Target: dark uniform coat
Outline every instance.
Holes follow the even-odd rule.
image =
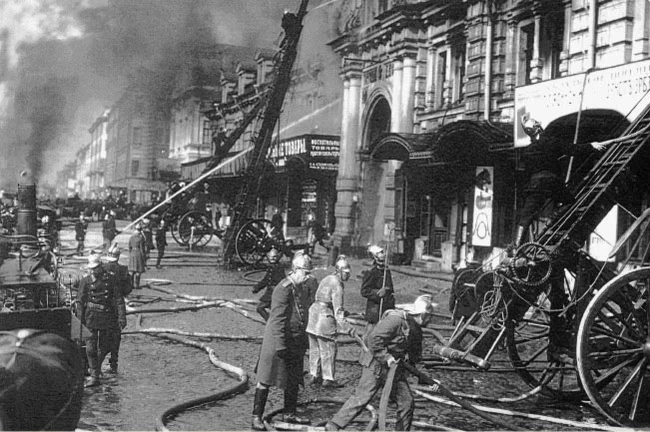
[[[116,261],[103,264],[103,268],[115,278],[116,282],[116,286],[122,296],[126,296],[131,293],[132,289],[132,280],[129,274],[128,269],[126,266],[120,264]]]
[[[395,299],[393,293],[393,284],[390,270],[384,270],[375,264],[371,269],[365,272],[362,282],[360,291],[361,295],[367,299],[366,310],[365,315],[368,323],[373,324],[377,323],[383,313],[387,310],[395,308]],[[389,292],[383,299],[382,305],[382,297],[376,294],[384,285],[384,271],[386,276],[385,286]]]
[[[131,272],[144,273],[146,266],[146,241],[144,237],[141,233],[137,232],[130,237],[128,247],[130,252],[128,270]]]
[[[115,219],[110,215],[109,218],[103,221],[102,230],[103,238],[109,241],[113,240],[117,234]]]
[[[271,304],[273,290],[286,276],[284,267],[278,263],[277,263],[268,269],[261,281],[256,284],[252,290],[254,294],[266,288],[259,301],[260,305],[265,308],[269,308]]]
[[[116,292],[116,284],[114,279],[110,273],[105,271],[100,274],[94,283],[90,275],[81,279],[78,294],[79,304],[81,308],[81,321],[91,330],[115,328],[119,325],[126,325],[126,313],[124,300],[123,296]]]
[[[85,239],[88,223],[84,221],[78,220],[75,224],[75,240],[79,242],[83,242]]]
[[[286,350],[294,357],[302,359],[308,346],[308,338],[305,330],[308,322],[309,298],[308,292],[301,286],[294,286],[293,282],[288,278],[281,281],[273,290],[271,310],[266,326],[256,372],[258,382],[268,385],[273,385],[280,388],[284,388],[287,381],[285,362],[276,355],[277,351]]]

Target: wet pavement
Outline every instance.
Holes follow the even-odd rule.
[[[234,378],[212,364],[205,351],[150,335],[140,334],[124,334],[122,341],[118,374],[112,376],[105,361],[101,386],[86,390],[79,429],[88,430],[155,430],[157,418],[172,405],[217,392],[235,382]],[[188,251],[176,245],[170,236],[162,270],[154,268],[156,251],[152,251],[148,270],[142,275],[142,282],[152,284],[132,293],[131,299],[150,303],[131,303],[139,309],[184,307],[190,304],[171,301],[168,293],[158,290],[156,286],[176,293],[214,298],[253,300],[260,296],[251,294],[251,286],[263,273],[243,270],[224,270],[218,263],[218,248],[209,247],[201,251]],[[249,430],[255,381],[254,370],[261,341],[257,340],[235,340],[186,337],[205,343],[216,351],[219,360],[241,368],[248,373],[250,385],[245,393],[188,410],[168,420],[167,427],[171,430]],[[220,307],[191,311],[142,314],[142,328],[170,328],[192,332],[206,332],[234,336],[262,336],[263,325],[229,308]],[[426,369],[428,373],[452,391],[496,397],[514,397],[529,391],[529,387],[513,372],[487,372]],[[477,403],[482,405],[592,424],[594,428],[607,423],[594,409],[585,404],[553,401],[540,396],[534,396],[517,403]],[[452,407],[417,398],[415,421],[462,430],[500,430],[504,429],[458,407]],[[337,365],[337,380],[345,385],[338,390],[307,386],[300,394],[299,401],[318,399],[344,399],[352,393],[361,371],[356,361],[360,350],[356,345],[348,344],[340,346]],[[450,282],[394,272],[397,303],[411,302],[426,289],[440,305],[439,313],[445,315]],[[352,261],[352,277],[345,287],[345,308],[354,314],[362,314],[366,302],[359,294],[361,272],[368,263],[358,259]],[[61,231],[63,254],[70,254],[65,258],[64,273],[75,276],[86,262],[71,255],[76,245],[72,226]],[[583,428],[535,419],[496,415],[502,419],[529,430],[588,430]],[[302,405],[302,414],[309,416],[314,424],[326,421],[338,408],[338,403],[317,403]],[[315,276],[320,279],[331,272],[324,249],[317,249]],[[101,242],[100,223],[92,223],[86,242],[87,247],[99,246]],[[282,392],[272,388],[265,412],[282,408]],[[120,262],[125,265],[128,261],[128,233],[124,232],[116,239],[123,250]],[[370,417],[365,412],[347,429],[364,430]],[[132,309],[125,332],[136,330],[136,310]],[[436,324],[450,324],[447,319],[438,316]],[[393,408],[389,407],[388,420],[395,418]],[[243,309],[256,316],[253,305]],[[427,337],[426,345],[434,344],[433,338]],[[497,358],[505,359],[504,353],[497,353]],[[119,221],[118,229],[127,223]]]

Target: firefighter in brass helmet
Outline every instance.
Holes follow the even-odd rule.
[[[603,143],[594,142],[587,144],[574,144],[562,141],[546,134],[540,122],[525,114],[521,119],[521,124],[524,131],[530,138],[530,145],[522,149],[522,161],[530,177],[524,189],[525,196],[524,203],[519,213],[514,240],[510,248],[511,251],[525,243],[528,235],[528,231],[533,221],[548,199],[552,199],[558,204],[564,204],[570,202],[573,198],[565,188],[560,159],[565,156],[587,154],[593,150],[602,151],[604,147]]]
[[[126,326],[126,313],[124,299],[118,290],[115,278],[102,267],[99,254],[91,254],[88,258],[87,268],[90,274],[81,279],[77,299],[81,315],[81,322],[90,330],[91,335],[86,342],[86,352],[91,376],[84,386],[91,387],[99,385],[102,362],[115,343],[115,339],[118,335],[115,329],[118,327],[122,329]]]
[[[345,318],[346,313],[344,309],[344,283],[350,278],[351,268],[346,255],[341,255],[336,259],[334,273],[322,279],[315,294],[315,300],[309,310],[309,322],[307,328],[309,340],[309,383],[313,385],[321,383],[323,387],[342,387],[335,379],[337,348],[337,343],[336,339],[337,333],[356,334],[355,330]]]
[[[308,344],[306,331],[310,302],[308,291],[303,287],[312,269],[311,258],[305,254],[296,254],[292,260],[290,273],[273,290],[270,315],[266,325],[261,350],[256,368],[257,382],[253,408],[252,425],[253,430],[265,430],[263,415],[270,387],[275,386],[284,389],[284,399],[283,420],[292,423],[306,423],[310,421],[297,416],[297,402],[299,386],[302,382],[303,360]]]
[[[365,272],[362,280],[360,292],[363,297],[367,299],[365,315],[368,325],[366,331],[366,335],[370,330],[377,323],[384,312],[395,307],[395,300],[393,290],[393,284],[391,272],[386,266],[386,254],[384,248],[376,244],[368,246],[368,252],[373,261],[373,265],[371,269]]]

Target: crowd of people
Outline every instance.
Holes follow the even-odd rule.
[[[347,319],[348,314],[344,308],[344,289],[351,273],[350,263],[343,254],[336,259],[333,274],[326,276],[319,283],[311,273],[312,261],[308,254],[299,251],[293,256],[290,269],[286,276],[278,261],[279,252],[273,249],[267,255],[270,266],[261,282],[253,287],[253,294],[265,290],[259,301],[258,311],[266,322],[263,340],[256,368],[257,381],[253,404],[251,428],[255,430],[266,430],[264,412],[270,388],[274,386],[283,389],[284,405],[281,415],[283,421],[301,424],[309,423],[309,419],[300,417],[297,412],[297,403],[300,386],[303,382],[304,356],[308,353],[308,384],[328,388],[342,387],[336,378],[337,334],[347,334],[358,340],[362,351],[360,362],[363,368],[357,387],[353,394],[325,426],[325,430],[338,430],[347,426],[366,406],[375,395],[386,383],[391,368],[395,369],[391,397],[397,404],[396,430],[410,430],[414,408],[414,401],[402,362],[414,363],[421,359],[422,347],[422,327],[426,326],[432,316],[433,305],[428,295],[419,296],[409,310],[396,310],[391,273],[385,262],[385,251],[380,245],[372,245],[367,249],[373,260],[373,267],[364,273],[360,294],[367,299],[366,317],[367,325],[361,336]]]

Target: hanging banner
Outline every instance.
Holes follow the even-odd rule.
[[[530,145],[530,139],[525,133],[521,125],[521,118],[525,115],[539,121],[544,128],[555,119],[583,110],[600,109],[617,111],[631,122],[635,120],[650,102],[650,60],[645,60],[628,63],[618,66],[593,71],[588,74],[584,73],[545,81],[515,88],[515,108],[516,116],[514,120],[515,136],[515,148]]]
[[[476,169],[473,218],[472,229],[472,246],[491,246],[492,234],[493,206],[493,167],[478,166]]]

